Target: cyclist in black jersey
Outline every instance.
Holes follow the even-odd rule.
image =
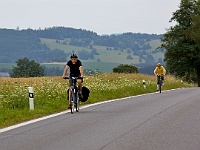
[[[65,78],[68,70],[70,69],[70,71],[69,78],[74,77],[78,77],[77,82],[78,87],[79,89],[79,93],[82,98],[82,89],[83,77],[83,73],[82,62],[79,60],[77,55],[76,54],[72,54],[70,57],[70,59],[67,63],[63,72],[62,78]],[[69,87],[71,91],[72,81],[73,80],[69,80]]]

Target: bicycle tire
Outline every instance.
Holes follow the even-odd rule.
[[[161,94],[161,84],[159,84],[159,90]]]
[[[159,82],[159,90],[161,94],[162,88],[162,79],[160,77]]]
[[[79,112],[79,99],[77,97],[76,106],[76,112]]]
[[[76,110],[76,112],[79,112],[79,101],[78,92],[77,94],[78,91],[76,86],[74,93],[73,92],[74,98],[74,102]]]
[[[74,111],[74,98],[72,93],[71,92],[70,101],[70,109],[72,115]]]

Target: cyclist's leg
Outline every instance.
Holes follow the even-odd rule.
[[[159,90],[159,76],[157,76],[157,90]]]
[[[78,89],[78,93],[80,97],[84,97],[82,95],[82,89],[83,83],[83,79],[77,79]]]
[[[162,85],[164,85],[164,74],[162,77]]]

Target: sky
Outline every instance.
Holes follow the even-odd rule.
[[[171,19],[172,15],[179,7],[181,0],[0,0],[0,28],[13,29],[19,28],[20,30],[29,28],[34,29],[41,29],[58,26],[71,27],[77,29],[83,29],[95,32],[99,35],[108,34],[117,34],[129,32],[136,33],[159,34],[165,33],[167,29],[171,26],[175,25],[175,22],[170,23],[169,20]]]

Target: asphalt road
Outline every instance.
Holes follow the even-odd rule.
[[[79,113],[72,114],[68,113],[33,123],[7,131],[0,131],[0,150],[200,150],[200,88],[191,88],[189,89],[180,89],[158,93],[149,94],[136,97],[130,97],[122,100],[118,100],[107,103],[100,104],[81,109]]]

